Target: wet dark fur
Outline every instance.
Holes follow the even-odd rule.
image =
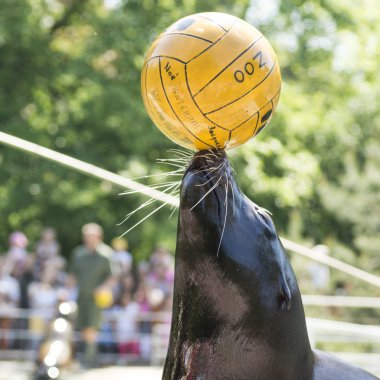
[[[248,199],[237,186],[224,152],[199,152],[194,155],[184,175],[181,189],[177,239],[173,317],[169,348],[163,374],[163,380],[339,380],[363,380],[376,378],[366,372],[322,353],[313,352],[310,347],[301,297],[295,276],[276,232],[274,224],[267,213]]]

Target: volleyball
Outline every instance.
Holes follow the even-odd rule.
[[[143,101],[150,118],[163,133],[177,144],[194,150],[213,149],[227,149],[239,146],[258,134],[270,121],[279,100],[281,85],[281,73],[276,55],[267,39],[252,25],[234,16],[222,13],[210,12],[191,15],[178,20],[157,37],[148,51],[142,68],[141,83]]]

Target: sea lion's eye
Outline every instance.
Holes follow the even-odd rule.
[[[277,235],[276,234],[274,226],[272,221],[270,217],[266,213],[259,209],[257,209],[259,215],[264,224],[263,229],[263,233],[265,237],[269,240],[271,240],[275,239]]]
[[[285,280],[281,287],[280,293],[279,296],[279,300],[280,308],[283,310],[290,310],[291,304],[291,295],[290,290],[288,285]]]
[[[265,226],[264,229],[264,235],[268,240],[272,240],[276,238],[276,234],[273,229],[267,226]]]

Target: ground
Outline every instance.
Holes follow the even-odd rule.
[[[162,367],[121,367],[113,366],[104,368],[84,371],[74,368],[72,371],[63,373],[60,379],[65,380],[93,380],[116,379],[128,379],[151,380],[161,380],[162,372]],[[10,362],[0,362],[0,380],[31,380],[32,363],[28,362],[17,362],[14,361]]]
[[[60,380],[93,380],[116,379],[127,379],[150,380],[161,380],[162,372],[162,367],[154,367],[148,366],[144,367],[130,366],[113,366],[85,371],[81,370],[78,366],[74,365],[72,369],[63,373]],[[29,362],[5,361],[0,361],[0,380],[32,380],[30,375],[33,369],[33,363]],[[380,354],[341,354],[336,355],[354,364],[356,364],[370,371],[377,376],[380,376]]]

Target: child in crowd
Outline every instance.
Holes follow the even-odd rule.
[[[132,254],[128,250],[128,242],[126,238],[118,237],[120,238],[115,238],[111,241],[111,245],[114,251],[112,256],[112,260],[116,266],[119,272],[123,274],[129,273],[132,271],[133,259]]]
[[[140,353],[138,328],[139,306],[133,299],[131,291],[125,291],[120,298],[119,305],[113,307],[111,318],[114,324],[115,339],[118,345],[118,351],[122,359],[127,355],[130,355],[137,358]]]

